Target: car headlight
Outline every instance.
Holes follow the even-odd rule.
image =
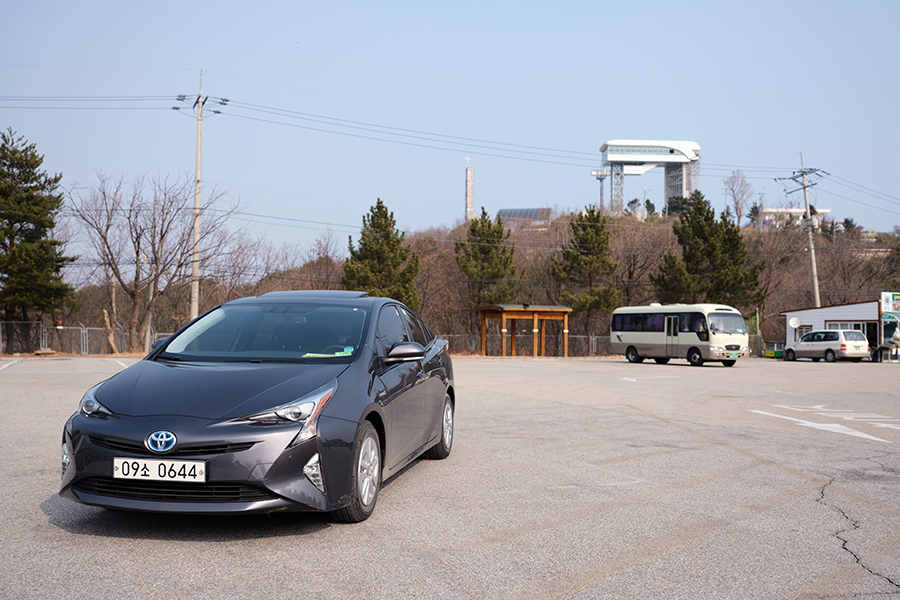
[[[104,417],[114,414],[96,399],[95,394],[100,385],[100,383],[87,391],[81,400],[79,406],[79,411],[82,415],[97,417]]]
[[[292,402],[274,408],[244,416],[240,419],[266,425],[297,423],[303,427],[288,447],[292,447],[303,441],[310,439],[316,435],[316,425],[318,418],[326,403],[332,398],[338,387],[337,379]]]
[[[724,348],[719,346],[710,346],[710,352],[713,353],[722,353],[724,352]]]

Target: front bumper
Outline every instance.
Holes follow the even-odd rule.
[[[343,507],[349,499],[352,446],[355,424],[325,419],[320,420],[319,435],[292,448],[287,448],[297,432],[296,427],[264,427],[230,423],[205,424],[197,435],[191,436],[182,432],[198,430],[196,423],[168,420],[165,424],[153,423],[151,417],[132,420],[142,423],[126,427],[112,419],[97,419],[77,415],[67,423],[62,440],[69,452],[69,459],[63,468],[60,495],[83,504],[138,511],[205,514],[264,513],[275,511],[331,511]],[[114,457],[192,460],[204,461],[207,481],[201,483],[114,478],[113,461]],[[162,428],[171,429],[179,436],[179,445],[171,455],[152,455],[140,448],[141,435],[123,435],[122,429],[143,432],[155,431]],[[302,470],[317,453],[321,464],[325,491],[318,489]],[[348,429],[351,441],[349,445],[342,439]],[[192,448],[200,448],[200,454],[190,454]],[[188,455],[178,455],[179,451],[188,451]]]

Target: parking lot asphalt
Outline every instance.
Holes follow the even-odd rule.
[[[115,512],[77,504],[58,497],[60,430],[87,388],[137,360],[130,357],[0,358],[0,507],[0,598],[356,598],[705,598],[733,599],[900,598],[900,364],[795,362],[753,358],[728,369],[716,363],[692,368],[686,362],[631,364],[622,359],[455,358],[457,407],[455,447],[447,461],[419,460],[384,484],[374,516],[359,525],[336,524],[320,513],[239,517],[206,517]]]

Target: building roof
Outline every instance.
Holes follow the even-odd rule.
[[[646,163],[687,163],[696,161],[700,159],[700,147],[695,141],[630,140],[609,140],[599,149],[604,156],[604,164],[633,162]]]

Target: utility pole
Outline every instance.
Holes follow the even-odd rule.
[[[197,135],[196,158],[195,185],[193,223],[193,242],[190,319],[197,318],[199,312],[199,283],[200,279],[199,270],[200,223],[201,197],[201,176],[203,107],[207,99],[202,95],[202,83],[203,73],[201,69],[200,80],[200,90],[196,101],[194,105],[197,110]]]
[[[808,188],[817,185],[814,183],[808,184],[807,179],[807,175],[815,175],[820,176],[829,174],[819,169],[808,169],[804,168],[802,153],[800,154],[801,164],[801,170],[790,178],[776,178],[777,182],[785,179],[789,179],[797,183],[801,183],[802,187],[788,192],[789,194],[802,189],[804,193],[805,211],[805,225],[808,235],[808,241],[811,264],[811,268],[813,291],[815,307],[817,308],[821,307],[819,290],[815,252],[815,242],[814,229],[808,195]]]

